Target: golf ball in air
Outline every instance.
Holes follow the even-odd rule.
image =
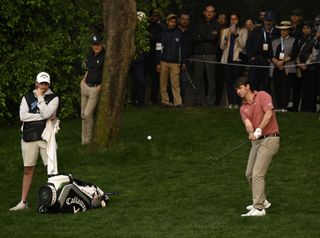
[[[153,138],[149,135],[148,137],[147,135],[147,139],[150,140]]]

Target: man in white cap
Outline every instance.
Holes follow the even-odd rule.
[[[23,123],[22,128],[22,134],[21,145],[24,168],[22,187],[21,200],[16,206],[11,208],[10,211],[14,211],[23,210],[28,208],[27,199],[31,185],[39,152],[40,152],[44,166],[47,166],[48,159],[47,152],[47,142],[42,139],[42,134],[46,126],[47,121],[55,118],[59,103],[59,97],[50,90],[50,77],[48,73],[44,72],[40,72],[36,78],[35,89],[30,93],[23,97],[20,106],[20,119]]]

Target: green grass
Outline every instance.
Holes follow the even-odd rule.
[[[109,150],[95,153],[88,153],[80,145],[80,119],[63,121],[58,138],[59,149],[58,154],[60,172],[68,172],[77,178],[95,183],[106,191],[118,191],[120,195],[111,197],[109,205],[106,209],[98,209],[79,214],[51,214],[41,215],[36,212],[37,204],[37,195],[39,187],[46,183],[46,177],[39,159],[34,181],[29,198],[30,209],[25,212],[11,212],[7,210],[19,200],[22,174],[22,163],[19,138],[20,136],[19,125],[1,126],[0,131],[0,180],[0,228],[0,237],[7,237],[149,237],[320,237],[319,176],[319,130],[320,122],[317,114],[297,113],[281,113],[277,115],[281,130],[281,143],[279,153],[275,156],[267,175],[267,195],[273,206],[267,212],[267,216],[258,218],[243,218],[239,215],[245,212],[245,206],[251,203],[250,191],[244,175],[248,153],[250,146],[246,145],[220,161],[210,161],[208,155],[218,155],[233,148],[247,138],[238,111],[219,108],[163,109],[154,107],[138,109],[129,107],[125,110],[120,142]],[[151,142],[146,139],[147,135],[153,136]]]

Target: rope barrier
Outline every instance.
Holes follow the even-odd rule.
[[[260,65],[254,65],[239,63],[225,63],[214,61],[203,60],[199,59],[189,58],[186,60],[193,62],[212,63],[210,64],[226,65],[242,67],[257,68],[274,68],[275,66],[273,64],[268,66]],[[300,65],[309,65],[320,64],[320,61],[316,61],[316,62],[301,64],[287,65],[283,66],[283,68],[287,68],[296,67]]]

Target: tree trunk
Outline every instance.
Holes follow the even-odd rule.
[[[106,43],[106,56],[104,66],[100,98],[97,109],[97,118],[92,141],[92,145],[96,148],[107,148],[116,142],[119,136],[125,98],[125,91],[129,68],[135,51],[134,42],[134,35],[137,22],[136,7],[136,0],[102,0],[103,8],[103,15]]]

